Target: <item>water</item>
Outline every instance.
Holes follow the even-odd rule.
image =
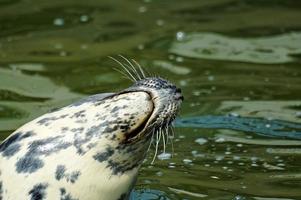
[[[2,140],[22,124],[50,110],[70,103],[90,94],[105,92],[113,92],[129,86],[130,82],[112,69],[118,65],[107,57],[121,54],[130,58],[134,58],[152,73],[169,79],[182,88],[185,98],[179,119],[175,122],[174,154],[170,143],[167,148],[167,154],[163,154],[151,165],[154,149],[150,153],[140,172],[139,178],[131,199],[171,199],[192,200],[196,199],[267,200],[301,199],[301,99],[301,56],[301,3],[293,0],[248,0],[158,1],[152,0],[136,1],[103,1],[99,0],[83,1],[28,1],[24,0],[12,1],[1,0],[0,5],[0,140]]]

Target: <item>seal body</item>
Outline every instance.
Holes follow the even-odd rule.
[[[165,80],[156,78],[149,78],[137,82],[131,87],[119,93],[103,94],[93,96],[55,111],[44,115],[24,125],[17,130],[0,145],[0,200],[16,200],[20,199],[40,200],[44,199],[51,200],[110,200],[127,199],[135,183],[139,167],[146,155],[152,136],[157,129],[164,126],[168,126],[174,117],[183,98],[177,88]],[[154,83],[156,87],[148,84]]]

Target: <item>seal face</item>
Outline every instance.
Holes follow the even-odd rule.
[[[180,89],[164,79],[158,78],[146,78],[136,82],[130,87],[118,93],[100,94],[92,96],[78,102],[39,117],[18,129],[0,145],[0,199],[7,200],[23,199],[40,200],[44,199],[53,200],[59,199],[80,200],[108,200],[127,199],[130,191],[135,183],[138,170],[147,152],[152,137],[157,131],[168,127],[174,119],[183,99]]]

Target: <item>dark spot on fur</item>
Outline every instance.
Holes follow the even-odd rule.
[[[60,193],[61,195],[65,195],[66,193],[66,189],[64,188],[60,188]]]
[[[73,172],[69,175],[66,176],[67,182],[71,181],[69,182],[74,183],[75,183],[79,176],[80,176],[81,172],[79,171],[75,171]]]
[[[19,173],[32,173],[43,167],[44,165],[43,161],[35,157],[31,156],[26,156],[19,159],[16,164],[16,171]]]
[[[123,107],[117,106],[116,106],[111,110],[111,114],[112,113],[116,112],[122,108]]]
[[[62,133],[63,133],[69,130],[69,128],[67,127],[62,127],[61,129]]]
[[[16,143],[14,144],[9,145],[9,146],[4,150],[2,155],[5,157],[10,157],[12,156],[20,150],[20,145]]]
[[[56,170],[55,175],[56,180],[58,180],[58,181],[64,178],[65,178],[67,182],[75,183],[78,178],[80,175],[81,174],[80,171],[74,171],[70,173],[67,173],[66,171],[66,167],[63,165],[58,165]]]
[[[2,197],[3,193],[3,184],[1,180],[0,182],[0,200],[2,200],[3,196]]]
[[[112,170],[112,174],[114,175],[118,175],[123,174],[123,173],[136,167],[140,164],[139,162],[135,162],[129,161],[124,160],[119,162],[112,160],[108,160],[108,163],[107,168],[110,168]]]
[[[19,142],[22,140],[31,136],[34,134],[32,131],[29,131],[23,134],[22,132],[18,132],[14,134],[11,136],[0,145],[0,152],[2,152],[3,156],[6,157],[10,157],[12,156],[20,150],[20,146]]]
[[[27,153],[27,154],[39,156],[42,155],[47,156],[53,153],[57,152],[61,150],[67,149],[68,147],[72,145],[71,143],[60,140],[62,136],[58,136],[54,137],[51,137],[44,139],[34,141],[29,145],[29,149]],[[46,146],[52,146],[50,147],[43,148]]]
[[[79,200],[77,199],[72,197],[70,193],[67,193],[65,188],[60,188],[60,200]]]
[[[97,126],[93,126],[87,130],[86,135],[89,136],[95,136],[101,134],[103,130],[101,130],[109,125],[109,122],[108,121],[104,121],[103,123]]]
[[[85,117],[85,114],[83,114],[87,111],[83,110],[80,110],[82,111],[79,111],[75,113],[70,117],[73,118]]]
[[[116,134],[112,134],[114,135],[111,135],[111,140],[114,140],[116,138]]]
[[[36,140],[29,144],[27,152],[24,156],[20,158],[16,164],[16,169],[18,173],[32,173],[44,166],[43,162],[39,157],[43,156],[47,156],[65,149],[72,145],[71,143],[68,143],[61,140],[62,136],[59,136],[55,137],[50,137],[45,139],[37,140]]]
[[[130,125],[128,124],[127,124],[120,125],[120,128],[122,132],[126,132],[130,129]]]
[[[83,133],[81,132],[85,129],[82,127],[80,128],[75,128],[71,129],[71,132],[76,133]]]
[[[109,126],[105,128],[104,132],[109,133],[111,133],[117,130],[118,128],[118,126],[116,125],[112,127],[109,127]]]
[[[106,160],[114,154],[114,150],[112,148],[108,147],[107,147],[105,152],[98,153],[93,156],[93,158],[99,162],[102,162]]]
[[[31,200],[44,200],[42,199],[46,198],[46,191],[45,191],[48,186],[48,184],[44,183],[38,183],[40,184],[37,184],[27,193],[31,196]]]
[[[38,121],[37,120],[37,124],[47,126],[52,122],[58,120],[56,119],[60,119],[60,117],[46,117],[42,119]]]
[[[58,165],[55,172],[55,176],[56,180],[61,180],[64,176],[66,169],[64,165]]]
[[[65,115],[61,115],[60,118],[64,118],[70,115],[68,114],[63,114]]]

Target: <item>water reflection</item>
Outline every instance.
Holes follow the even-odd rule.
[[[176,126],[181,127],[188,127],[209,128],[230,129],[244,131],[267,136],[271,137],[275,137],[297,139],[301,139],[301,123],[296,123],[285,121],[275,120],[246,117],[230,116],[203,116],[180,119],[176,120]],[[250,142],[259,144],[261,142],[251,140]],[[279,140],[285,144],[287,141],[283,140]],[[275,143],[275,141],[271,141],[271,143]],[[266,142],[265,145],[269,145]],[[301,142],[298,144],[301,145]],[[226,140],[226,138],[223,139]]]
[[[192,33],[186,34],[182,33],[180,38],[177,36],[177,41],[174,41],[169,51],[178,55],[195,58],[202,58],[216,60],[225,60],[269,64],[286,63],[295,61],[294,55],[296,56],[301,54],[301,33],[297,32],[280,35],[256,38],[235,38],[213,33]]]

